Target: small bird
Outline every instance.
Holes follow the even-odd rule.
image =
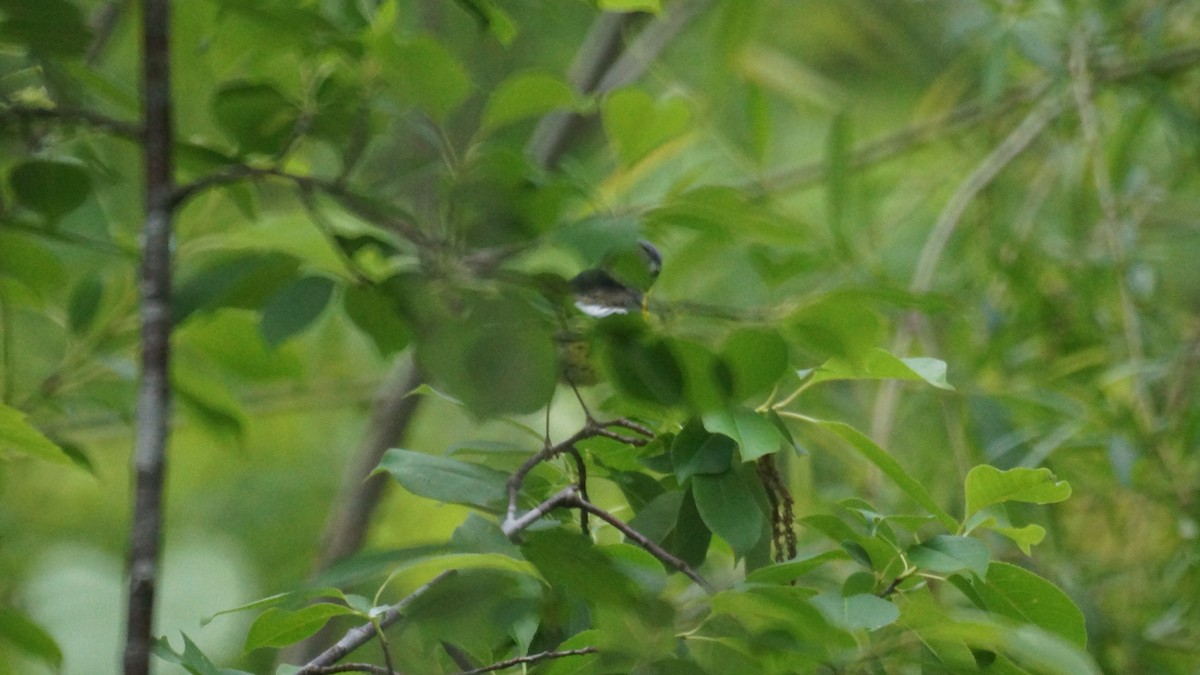
[[[582,271],[569,281],[575,304],[579,310],[592,317],[603,317],[646,309],[646,295],[662,270],[662,257],[657,248],[647,241],[639,240],[632,249],[623,248],[610,252],[601,262],[599,266]]]
[[[584,270],[568,281],[575,307],[588,316],[596,318],[647,310],[647,294],[662,269],[662,257],[657,248],[647,241],[639,240],[634,247],[626,247],[610,251],[597,267]],[[593,385],[600,379],[594,359],[591,339],[581,326],[565,328],[556,335],[562,379],[574,387]]]

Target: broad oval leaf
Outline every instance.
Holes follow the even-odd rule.
[[[528,72],[517,74],[503,81],[490,95],[484,110],[481,122],[481,129],[487,132],[524,119],[540,116],[553,110],[577,108],[574,91],[558,77],[542,72]]]
[[[810,602],[816,607],[834,624],[849,630],[860,630],[873,631],[894,623],[900,617],[900,611],[892,602],[874,595],[863,593],[845,597],[837,593],[827,593],[812,598]]]
[[[693,474],[719,474],[728,470],[732,464],[733,453],[737,446],[736,442],[727,435],[708,432],[697,418],[693,418],[684,427],[671,443],[670,453],[675,475],[678,482],[683,485]]]
[[[946,535],[938,535],[910,548],[907,553],[911,563],[925,570],[943,575],[968,570],[980,577],[987,575],[990,552],[986,544],[976,538]]]
[[[710,530],[730,544],[736,555],[740,557],[752,549],[761,536],[764,516],[752,492],[738,470],[734,467],[720,474],[698,474],[693,476],[691,490],[701,517]]]
[[[704,424],[707,429],[731,437],[738,443],[742,460],[748,462],[779,451],[786,440],[777,425],[767,415],[745,408],[739,408],[708,413],[703,416]]]
[[[647,92],[637,89],[623,89],[610,94],[604,100],[601,107],[601,116],[604,128],[618,158],[623,165],[632,165],[666,142],[684,133],[691,123],[691,113],[684,99],[678,97],[655,101]]]
[[[272,606],[256,618],[248,630],[244,648],[247,652],[264,647],[283,647],[300,641],[316,633],[333,617],[358,613],[346,606],[330,603],[319,603],[293,611]]]
[[[922,357],[900,358],[885,350],[879,348],[868,351],[861,359],[853,360],[836,357],[828,360],[817,369],[812,378],[813,383],[835,380],[869,380],[890,379],[916,381],[923,381],[938,388],[952,390],[953,388],[946,380],[947,368],[945,362],[935,359]]]
[[[1050,633],[1061,637],[1079,647],[1085,647],[1087,642],[1086,626],[1083,614],[1066,593],[1047,580],[1025,569],[1008,563],[993,561],[988,567],[986,580],[975,579],[970,582],[976,594],[985,604],[988,610],[1021,622],[1032,624]]]
[[[238,81],[225,84],[216,91],[211,104],[213,115],[217,123],[239,146],[243,152],[270,154],[279,152],[292,135],[300,116],[300,111],[280,90],[270,83]]]
[[[35,159],[20,164],[9,173],[9,183],[18,202],[24,206],[43,215],[48,220],[53,222],[82,205],[91,192],[91,179],[87,171],[77,162]]]
[[[490,468],[444,457],[434,456],[408,450],[394,449],[387,450],[376,472],[384,470],[405,488],[414,494],[443,502],[469,505],[497,511],[507,499],[506,484],[508,475]]]
[[[327,305],[335,287],[334,280],[321,276],[309,276],[297,280],[285,286],[269,299],[263,309],[261,327],[263,336],[269,345],[277,346],[289,338],[303,331],[319,317]]]
[[[723,347],[723,362],[728,368],[732,377],[732,398],[737,402],[770,390],[784,373],[788,363],[788,346],[777,332],[758,329],[742,329],[729,336]]]

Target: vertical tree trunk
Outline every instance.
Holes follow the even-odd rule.
[[[144,227],[140,289],[142,321],[141,340],[141,377],[138,398],[134,458],[135,480],[135,500],[130,538],[129,582],[124,667],[125,675],[148,675],[153,635],[154,608],[160,553],[163,487],[166,470],[165,451],[169,432],[170,402],[169,372],[171,317],[170,313],[172,196],[173,192],[169,38],[169,0],[143,0],[143,104],[146,219]]]

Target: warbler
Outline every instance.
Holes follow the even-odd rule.
[[[600,318],[639,311],[646,312],[648,292],[662,270],[662,257],[657,248],[648,241],[638,240],[635,246],[618,248],[609,252],[596,267],[583,270],[569,281],[574,306],[587,316]],[[589,336],[577,322],[575,328],[569,324],[555,336],[558,349],[561,377],[574,387],[594,385],[600,379],[592,352],[592,344]]]
[[[584,270],[571,279],[570,285],[576,307],[589,316],[600,317],[626,313],[639,309],[646,311],[646,295],[661,271],[663,258],[657,248],[645,240],[639,240],[632,249],[622,248],[609,252],[597,267]]]

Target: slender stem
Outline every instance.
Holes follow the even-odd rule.
[[[169,0],[143,0],[142,96],[144,108],[145,220],[141,277],[141,371],[138,397],[134,459],[135,479],[135,499],[130,538],[129,579],[124,666],[125,675],[148,675],[153,637],[154,604],[159,568],[167,444],[170,418],[171,246],[173,206],[172,131],[169,37]]]
[[[914,293],[924,293],[930,289],[938,266],[952,235],[957,228],[964,214],[977,195],[995,179],[997,175],[1034,141],[1042,132],[1066,107],[1064,97],[1055,92],[1047,95],[976,167],[959,185],[943,208],[931,230],[920,253],[908,289]],[[890,380],[882,384],[872,412],[871,435],[880,443],[885,444],[890,435],[899,391],[897,380]],[[908,350],[916,330],[916,316],[912,315],[896,336],[891,351],[899,355]]]

